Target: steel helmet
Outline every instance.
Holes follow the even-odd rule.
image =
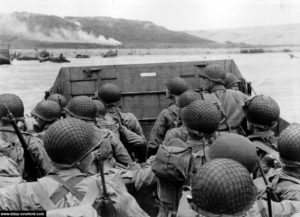
[[[268,96],[262,95],[257,95],[253,97],[248,99],[245,103],[244,107],[244,111],[247,119],[250,123],[271,127],[276,124],[280,114],[280,110],[279,106],[275,100]]]
[[[182,93],[188,90],[188,87],[186,82],[183,78],[179,77],[175,77],[170,80],[167,81],[166,84],[165,84],[170,94],[177,96],[181,95]]]
[[[186,91],[179,96],[178,103],[177,103],[179,108],[181,109],[185,107],[191,103],[192,102],[197,100],[201,100],[202,99],[200,94],[192,90],[188,90]]]
[[[37,104],[33,110],[32,110],[31,114],[43,120],[48,121],[54,121],[61,118],[61,108],[58,103],[55,102],[50,100],[44,100]]]
[[[6,104],[7,106],[17,121],[18,120],[23,120],[24,118],[24,106],[22,101],[17,95],[9,93],[5,93],[0,95],[0,118],[6,120],[7,120],[7,111],[5,107]]]
[[[54,101],[58,103],[61,107],[62,108],[63,108],[67,105],[67,101],[65,97],[63,95],[59,94],[55,93],[57,94],[52,94],[46,99],[49,100]]]
[[[202,70],[198,73],[198,76],[220,84],[225,84],[226,75],[226,71],[220,65],[214,64],[209,64]]]
[[[279,137],[277,142],[279,155],[282,162],[284,164],[288,166],[295,167],[299,167],[300,165],[300,125],[296,123],[294,123],[289,125],[286,129],[282,131]]]
[[[187,106],[181,110],[181,116],[182,120],[186,127],[187,127],[193,130],[207,134],[209,134],[213,133],[217,130],[222,117],[221,114],[216,105],[213,104],[207,100],[198,100],[191,103]]]
[[[98,147],[101,141],[99,141],[100,136],[96,137],[94,131],[91,125],[81,120],[74,118],[66,118],[57,121],[51,125],[49,127],[46,131],[45,135],[43,139],[46,150],[51,160],[56,163],[61,164],[70,165],[74,165],[81,160],[97,147]]]
[[[233,84],[239,83],[241,81],[232,73],[226,73],[225,86],[226,88],[230,88]]]
[[[86,96],[78,96],[73,98],[68,102],[68,103],[64,110],[72,116],[83,120],[88,120],[95,121],[96,117],[97,108],[95,103],[93,100]]]
[[[97,108],[97,114],[100,115],[104,116],[106,112],[106,109],[104,104],[99,100],[94,100],[95,103]]]
[[[200,214],[203,211],[219,215],[224,214],[237,216],[241,216],[247,212],[252,206],[256,200],[256,189],[251,176],[245,167],[236,161],[229,159],[222,158],[220,159],[216,159],[209,162],[198,168],[196,172],[192,178],[191,185],[193,202],[196,206],[197,210]]]
[[[103,85],[102,85],[99,90],[98,95],[100,99],[104,102],[109,104],[111,103],[115,103],[119,101],[120,101],[121,97],[121,92],[120,88],[116,85],[111,83],[107,83]]]
[[[255,147],[250,140],[243,136],[237,134],[231,133],[225,133],[215,139],[214,141],[208,150],[206,155],[210,161],[211,160],[221,158],[226,158],[238,161],[240,163],[247,168],[250,173],[253,173],[256,167],[257,154],[256,151]]]

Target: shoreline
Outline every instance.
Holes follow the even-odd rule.
[[[209,48],[169,48],[165,49],[157,48],[148,49],[140,48],[136,49],[120,48],[114,48],[111,50],[118,50],[118,56],[135,56],[158,55],[179,55],[216,54],[248,54],[271,53],[275,53],[282,52],[289,53],[296,52],[300,51],[300,46],[293,47],[289,46],[284,46],[280,47],[272,47],[255,49],[259,52],[251,52],[253,48],[213,48],[215,49]],[[54,56],[58,56],[62,53],[66,57],[74,57],[78,54],[88,55],[92,57],[93,56],[101,56],[110,49],[99,48],[95,49],[68,49],[60,48],[62,49],[52,48],[46,48],[47,51]],[[36,56],[36,49],[10,49],[10,54],[16,53],[20,53],[24,56]],[[38,52],[42,51],[44,49],[39,49]],[[250,52],[243,52],[245,50]]]

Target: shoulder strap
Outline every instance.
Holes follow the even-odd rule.
[[[39,182],[34,182],[32,186],[32,188],[35,194],[38,198],[39,201],[42,206],[46,211],[56,209],[58,208],[56,206],[49,197],[48,192],[43,188]]]
[[[73,187],[86,177],[84,175],[72,177],[66,181],[64,181],[59,177],[55,175],[49,175],[49,177],[50,177],[61,184],[61,186],[57,188],[57,190],[52,194],[50,198],[53,202],[55,204],[57,204],[67,193],[71,192],[77,199],[81,201],[84,196],[83,193],[79,192]]]

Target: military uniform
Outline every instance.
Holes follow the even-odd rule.
[[[176,142],[176,146],[185,147],[190,147],[192,150],[195,165],[200,166],[206,162],[206,158],[205,154],[209,146],[216,137],[215,131],[218,127],[219,123],[221,119],[221,115],[217,108],[213,104],[206,100],[197,100],[192,102],[186,106],[181,110],[182,120],[188,131],[190,131],[187,140],[186,144],[184,143]],[[161,202],[160,206],[160,210],[159,217],[167,216],[170,212],[174,217],[176,214],[179,200],[181,196],[182,188],[185,182],[171,181],[162,179],[158,179],[158,196]],[[169,145],[172,145],[176,140],[175,138],[174,140],[170,140]]]
[[[117,104],[121,99],[121,91],[119,87],[115,85],[110,83],[106,83],[99,88],[98,95],[101,100],[105,105],[105,114],[102,114],[103,118],[98,119],[97,123],[100,128],[105,128],[107,127],[113,131],[119,138],[125,146],[129,153],[134,159],[138,159],[140,162],[144,162],[146,159],[146,140],[141,127],[137,119],[133,113],[125,113],[121,112],[117,106]]]
[[[45,147],[49,156],[53,162],[55,166],[47,176],[42,178],[35,182],[13,185],[0,189],[0,210],[47,210],[77,206],[82,202],[89,201],[90,205],[100,205],[96,200],[101,198],[102,193],[101,186],[101,178],[99,174],[87,178],[85,173],[94,156],[93,152],[99,147],[99,138],[94,134],[91,126],[83,121],[73,118],[68,118],[58,121],[50,126],[45,135]],[[113,206],[107,207],[107,212],[113,213],[117,216],[148,216],[139,207],[133,197],[128,194],[124,185],[120,180],[120,176],[113,172],[106,173],[106,187]],[[98,207],[101,216],[107,213],[101,213],[102,210]]]
[[[280,113],[280,109],[276,101],[269,97],[262,95],[256,95],[246,101],[243,108],[248,122],[248,129],[254,131],[248,137],[254,144],[257,150],[258,157],[261,165],[265,174],[273,167],[275,167],[274,162],[276,162],[269,157],[278,155],[277,150],[277,139],[274,134],[271,130],[271,127],[275,126],[279,117]],[[258,177],[261,176],[260,172],[257,167],[254,177]]]
[[[272,201],[271,203],[272,209],[272,215],[275,217],[288,217],[297,212],[299,212],[300,206],[300,202],[296,201],[285,200],[281,202],[280,203]],[[183,194],[180,200],[178,210],[177,217],[196,217],[200,215],[197,212],[192,209],[186,197],[190,197],[191,193],[189,190],[185,190],[187,191],[183,191]],[[267,216],[268,210],[268,206],[266,201],[264,200],[259,200],[254,203],[254,204],[252,208],[247,212],[245,216],[248,217],[262,217]]]
[[[88,123],[92,126],[93,132],[96,136],[100,144],[99,151],[102,157],[106,160],[107,166],[111,166],[111,167],[115,165],[116,161],[122,164],[127,165],[132,162],[132,160],[123,144],[121,142],[110,130],[106,129],[100,129],[96,124],[96,120],[97,108],[95,103],[91,99],[86,96],[78,96],[80,97],[75,97],[71,99],[65,108],[65,111],[70,115],[76,118],[83,120]],[[91,173],[96,173],[96,169],[97,162],[96,164],[96,160],[91,169]]]
[[[187,142],[188,138],[188,131],[186,127],[185,126],[181,126],[176,128],[171,129],[167,132],[165,136],[164,141],[163,143],[165,144],[169,142],[173,139],[177,138],[183,141],[183,142]]]
[[[211,97],[217,97],[218,101],[217,104],[220,104],[220,109],[223,114],[223,118],[221,122],[218,131],[225,131],[238,132],[237,129],[240,125],[245,116],[242,109],[244,102],[248,97],[248,96],[239,91],[224,88],[226,76],[225,70],[220,66],[215,64],[211,64],[206,66],[203,70],[198,73],[199,77],[206,79],[210,81],[214,84],[213,86],[205,87],[208,92],[213,96]]]
[[[2,188],[12,184],[15,184],[24,182],[21,174],[18,168],[19,165],[9,157],[6,156],[1,153],[0,154],[0,188]]]
[[[41,199],[37,193],[39,191],[50,196],[55,194],[55,192],[62,185],[50,176],[46,176],[35,182],[13,185],[0,189],[0,210],[48,210],[41,201]],[[106,182],[107,190],[116,210],[116,216],[122,217],[125,216],[139,216],[141,217],[148,216],[138,205],[135,200],[127,191],[119,176],[113,173],[111,173],[105,176]],[[51,171],[54,173],[52,173],[66,181],[71,178],[76,177],[82,177],[82,180],[73,187],[84,196],[90,189],[97,192],[98,198],[100,198],[102,193],[98,186],[100,185],[101,179],[99,175],[87,177],[77,169]],[[78,206],[82,202],[68,191],[60,200],[55,203],[55,208],[62,208]]]
[[[167,109],[163,109],[158,116],[154,124],[150,134],[148,145],[148,156],[153,155],[155,154],[159,146],[160,145],[161,145],[168,130],[173,129],[171,128],[179,127],[179,108],[176,104],[177,98],[183,93],[188,90],[188,88],[187,84],[184,79],[183,79],[179,77],[174,77],[166,82],[167,91],[166,93],[166,97],[172,100],[172,102],[168,107]]]
[[[35,162],[40,171],[42,175],[46,175],[50,170],[52,168],[52,164],[45,150],[43,142],[39,139],[27,133],[22,133],[23,136],[28,146],[28,151],[31,153],[35,160]],[[0,138],[1,138],[5,141],[15,145],[19,147],[22,147],[17,135],[12,127],[0,127]],[[20,172],[25,180],[28,181],[34,180],[38,177],[34,177],[33,173],[32,172],[32,168],[26,167],[26,160],[24,157],[20,162],[16,162],[20,165]],[[25,162],[25,167],[24,165]]]
[[[239,91],[228,89],[227,89],[222,85],[215,85],[210,91],[210,93],[215,95],[220,101],[226,117],[221,123],[219,127],[220,132],[221,131],[229,131],[229,129],[228,125],[230,126],[231,130],[233,130],[237,129],[240,125],[245,116],[243,112],[242,105],[243,107],[244,102],[248,97],[248,96]]]
[[[117,162],[122,164],[126,166],[131,163],[133,162],[128,152],[124,146],[121,142],[110,130],[106,129],[101,129],[96,126],[95,123],[90,123],[93,127],[95,134],[99,136],[99,138],[103,138],[103,139],[100,146],[98,150],[98,152],[107,162],[112,167],[116,166]],[[91,168],[96,167],[97,162],[95,161]],[[98,172],[93,169],[90,171],[94,171],[93,173]]]

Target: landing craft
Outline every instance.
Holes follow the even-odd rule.
[[[11,64],[10,59],[10,53],[9,48],[10,48],[9,44],[0,44],[0,65],[5,64]]]
[[[122,97],[120,106],[124,112],[133,112],[138,119],[143,129],[146,138],[148,138],[153,125],[160,111],[168,107],[168,101],[165,96],[165,82],[171,78],[177,76],[183,77],[191,88],[199,92],[199,83],[197,74],[208,64],[219,64],[227,71],[236,75],[241,81],[239,89],[246,94],[251,95],[251,84],[244,79],[238,68],[233,60],[228,59],[226,60],[200,61],[186,62],[153,63],[145,64],[133,64],[111,65],[72,67],[62,67],[59,72],[55,82],[50,90],[50,93],[58,93],[64,95],[68,100],[73,97],[82,95],[93,96],[100,86],[106,83],[113,83],[120,87],[122,91]],[[277,135],[289,124],[281,118],[275,130]]]
[[[245,80],[233,60],[226,60],[204,61],[159,63],[139,64],[105,65],[97,66],[69,67],[62,67],[59,72],[53,85],[49,91],[50,94],[57,93],[64,95],[68,100],[76,96],[84,95],[94,97],[99,87],[106,83],[113,83],[120,87],[122,91],[122,97],[119,105],[124,112],[132,112],[138,119],[143,129],[145,135],[148,140],[152,127],[160,111],[168,107],[168,101],[165,96],[165,83],[171,78],[179,76],[185,79],[191,89],[199,91],[199,85],[198,74],[207,64],[219,64],[227,71],[237,76],[241,81],[239,86],[239,90],[250,96],[253,91],[250,83]],[[127,186],[128,191],[135,197],[141,208],[151,216],[157,216],[158,211],[152,191],[138,192]],[[280,118],[276,129],[274,130],[277,135],[288,126],[287,122]],[[243,125],[244,131],[247,132],[246,121]]]
[[[108,51],[101,56],[106,57],[114,57],[118,55],[118,50],[112,51],[114,50],[110,50]]]

